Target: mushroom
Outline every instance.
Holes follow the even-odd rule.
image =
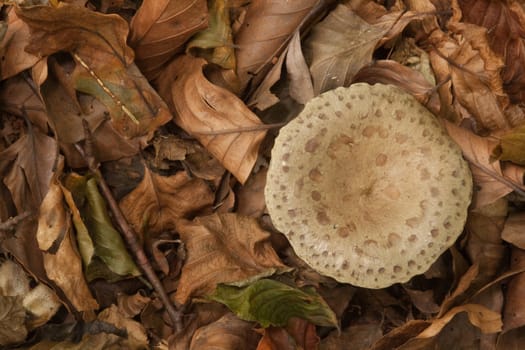
[[[346,88],[338,88],[322,94],[308,102],[299,116],[282,128],[273,148],[265,190],[267,208],[275,227],[286,235],[297,255],[321,274],[333,277],[338,281],[369,288],[382,288],[407,281],[415,275],[425,272],[436,259],[454,243],[463,230],[472,193],[472,177],[467,163],[462,157],[460,150],[433,115],[411,95],[392,85],[358,83]]]

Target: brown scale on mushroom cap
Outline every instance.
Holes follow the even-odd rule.
[[[287,236],[297,255],[316,270],[339,281],[369,288],[383,288],[399,282],[405,282],[415,275],[422,273],[454,242],[463,230],[472,193],[472,181],[471,174],[458,146],[451,140],[433,115],[409,94],[393,86],[380,84],[372,85],[361,83],[327,92],[311,100],[297,118],[282,128],[273,148],[265,193],[267,206],[274,225]]]

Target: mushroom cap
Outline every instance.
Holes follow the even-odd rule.
[[[472,178],[468,165],[462,157],[460,150],[433,115],[411,95],[392,85],[358,83],[346,88],[338,88],[322,94],[308,102],[299,116],[281,129],[274,146],[265,191],[267,207],[275,227],[286,235],[298,256],[314,269],[341,282],[369,288],[383,288],[399,282],[405,282],[415,275],[425,272],[441,253],[453,244],[463,230],[472,193]]]

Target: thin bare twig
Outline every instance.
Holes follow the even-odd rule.
[[[30,213],[32,212],[26,211],[14,217],[12,217],[3,222],[0,222],[0,231],[7,231],[12,229],[21,222],[32,214]]]
[[[93,147],[90,130],[87,122],[83,119],[83,124],[86,135],[86,140],[84,148],[77,144],[76,147],[83,156],[86,161],[91,172],[95,174],[99,188],[107,203],[113,215],[114,219],[136,260],[136,261],[159,296],[172,322],[175,333],[179,333],[183,329],[182,320],[182,312],[177,310],[169,297],[146,255],[144,250],[138,239],[135,231],[129,224],[113,195],[107,183],[104,179],[98,167],[98,163],[94,155]]]

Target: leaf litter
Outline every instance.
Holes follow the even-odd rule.
[[[52,347],[194,349],[324,349],[521,348],[525,345],[524,263],[524,147],[523,44],[525,29],[525,9],[519,1],[426,0],[422,1],[309,1],[305,2],[197,0],[193,1],[51,1],[4,2],[0,30],[0,136],[0,347],[47,349]],[[318,274],[295,255],[285,237],[274,228],[265,209],[264,189],[271,148],[279,127],[293,118],[307,101],[322,92],[357,82],[393,84],[407,91],[434,113],[460,148],[472,171],[475,189],[463,236],[426,271],[403,284],[377,290],[352,287]]]

